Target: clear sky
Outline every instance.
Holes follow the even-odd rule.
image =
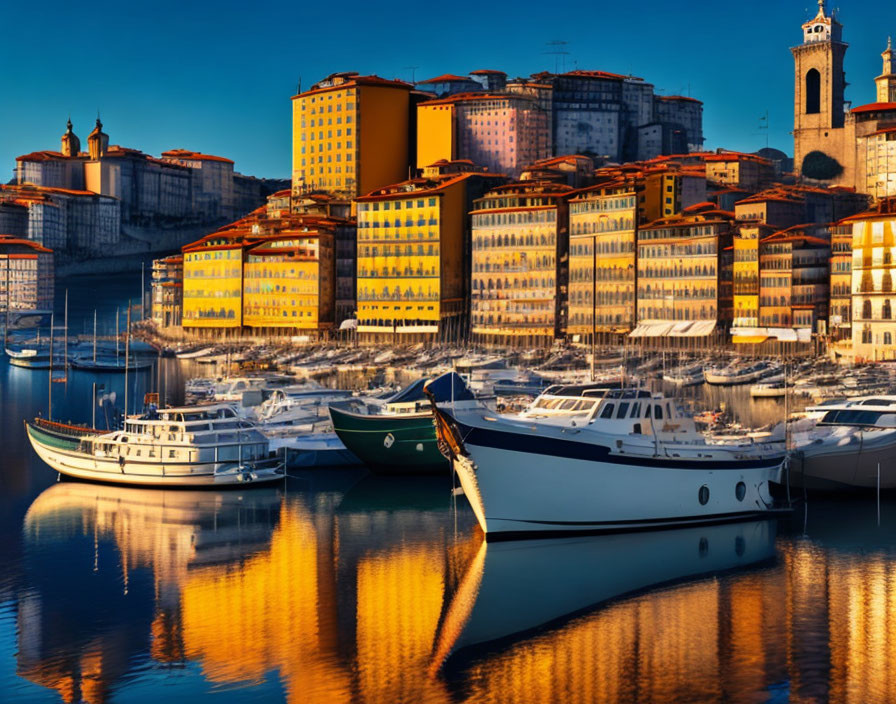
[[[766,145],[759,118],[769,110],[769,145],[791,153],[793,63],[789,48],[801,41],[800,25],[817,11],[816,0],[691,1],[682,3],[654,0],[547,3],[509,2],[342,2],[196,0],[120,1],[20,0],[3,2],[0,23],[0,181],[10,179],[16,155],[40,149],[57,149],[69,113],[84,147],[99,108],[110,142],[156,154],[178,146],[230,157],[243,174],[287,178],[290,172],[291,98],[300,78],[304,88],[331,72],[350,70],[409,80],[486,68],[502,69],[512,76],[559,68],[596,69],[642,76],[665,94],[689,94],[704,101],[705,146],[753,151]],[[873,78],[878,75],[888,32],[896,36],[896,2],[843,0],[838,16],[845,26],[847,97],[855,105],[874,101]],[[551,40],[565,40],[567,55],[549,54]]]

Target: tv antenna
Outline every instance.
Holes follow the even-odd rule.
[[[767,109],[765,114],[759,118],[759,124],[758,128],[761,132],[760,135],[764,132],[766,140],[766,150],[769,146],[769,113]]]
[[[570,52],[566,48],[569,43],[568,41],[557,39],[546,41],[547,50],[541,53],[548,55],[553,55],[555,58],[555,73],[559,73],[561,65],[565,71],[565,56],[568,56]]]
[[[412,74],[412,78],[411,82],[412,84],[416,84],[415,76],[415,72],[418,67],[419,69],[419,66],[404,66],[406,67],[402,67],[406,70],[411,70]]]

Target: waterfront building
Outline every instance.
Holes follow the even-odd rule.
[[[896,198],[880,200],[874,208],[846,219],[843,224],[851,225],[853,234],[852,247],[852,350],[856,360],[896,359],[896,319],[893,312],[896,296],[893,284],[894,256],[896,252]]]
[[[733,315],[732,271],[733,258],[732,241],[734,213],[720,211],[712,203],[702,203],[684,210],[681,214],[663,218],[640,227],[637,232],[637,326],[630,337],[651,338],[687,338],[684,343],[709,344],[717,341],[730,325]]]
[[[470,78],[480,84],[485,91],[496,92],[505,91],[507,82],[507,74],[501,70],[483,69],[470,71]]]
[[[846,341],[851,343],[852,273],[852,241],[853,227],[849,222],[831,225],[830,295],[830,309],[828,325],[828,333],[832,341]]]
[[[506,180],[503,176],[473,171],[471,166],[458,173],[459,164],[445,164],[446,173],[408,180],[379,189],[357,199],[357,289],[359,333],[366,341],[391,341],[398,335],[403,341],[446,340],[458,341],[466,333],[469,313],[470,259],[469,212],[475,199]]]
[[[641,187],[638,196],[638,222],[642,224],[650,223],[660,219],[670,217],[699,204],[707,202],[707,181],[704,168],[697,166],[684,165],[674,161],[666,161],[658,165],[645,168],[638,179]]]
[[[27,237],[28,233],[28,226],[29,216],[27,204],[17,202],[10,200],[0,200],[0,233],[10,234],[20,237]]]
[[[472,213],[472,275],[471,308],[472,338],[474,342],[515,347],[549,346],[564,334],[568,269],[568,198],[573,192],[572,187],[547,181],[522,181],[497,187],[475,201]]]
[[[702,128],[703,102],[689,96],[663,95],[655,95],[655,117],[658,123],[667,127],[675,132],[674,140],[670,140],[668,151],[664,150],[656,153],[665,154],[700,152],[703,148],[703,133]],[[684,149],[672,149],[679,143],[684,145]]]
[[[314,231],[306,228],[295,232],[284,231],[278,235],[266,237],[246,249],[243,270],[243,324],[258,334],[281,335],[296,331],[316,334],[333,328],[335,311],[335,255],[333,234],[325,231]]]
[[[235,206],[234,171],[234,162],[227,158],[185,149],[173,149],[161,153],[162,161],[187,167],[191,171],[190,210],[204,220],[215,220],[223,218],[232,219],[240,215]],[[256,207],[260,204],[256,202],[251,207]]]
[[[31,241],[10,235],[0,235],[0,306],[4,311],[52,310],[54,298],[54,255],[51,250]]]
[[[340,193],[350,198],[369,192],[407,177],[410,164],[410,92],[414,86],[403,82],[349,72],[330,75],[292,98],[293,130],[293,156],[292,189],[295,194],[318,190]]]
[[[469,160],[491,171],[518,177],[526,166],[550,156],[550,139],[547,116],[534,99],[517,94],[462,93],[422,103],[417,106],[417,167],[421,169],[427,165],[440,160]]]
[[[183,303],[182,324],[185,329],[213,330],[230,335],[237,333],[242,329],[243,258],[246,245],[257,243],[258,239],[246,226],[236,226],[208,235],[183,248]]]
[[[796,328],[798,342],[808,342],[819,321],[827,321],[829,308],[831,242],[828,225],[801,225],[780,231],[766,237],[759,244],[759,271],[760,275],[759,324],[760,328]]]
[[[636,317],[635,297],[637,202],[636,188],[633,182],[620,180],[596,185],[581,191],[570,200],[569,210],[570,232],[568,332],[574,341],[583,342],[596,335],[604,339],[619,339],[634,328]]]
[[[733,265],[732,269],[733,295],[733,317],[732,326],[735,334],[745,329],[755,328],[759,327],[759,303],[760,291],[759,268],[759,242],[774,232],[776,228],[758,221],[739,223],[733,235]],[[752,336],[739,335],[742,338]]]
[[[864,186],[863,191],[876,199],[896,196],[896,125],[881,128],[861,139],[865,158],[864,163],[860,165],[864,179]]]
[[[154,260],[152,264],[151,289],[151,318],[158,327],[180,327],[183,307],[183,276],[184,272],[183,261],[183,255],[174,255]]]

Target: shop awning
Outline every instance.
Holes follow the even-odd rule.
[[[768,336],[762,335],[754,335],[750,336],[746,335],[737,335],[732,338],[732,342],[736,344],[760,344],[764,342],[768,339]]]
[[[339,329],[341,330],[352,329],[356,329],[358,326],[358,319],[346,319],[341,322]]]
[[[660,337],[668,334],[675,324],[666,322],[659,322],[655,323],[644,323],[640,324],[633,330],[629,333],[629,337]]]
[[[704,337],[710,335],[714,330],[716,325],[715,321],[682,321],[675,324],[667,334],[671,337]]]

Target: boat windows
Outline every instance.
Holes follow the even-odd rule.
[[[641,406],[640,402],[636,402],[632,404],[631,414],[630,412],[630,418],[636,418],[640,417],[641,410]]]
[[[660,404],[654,404],[654,419],[659,420],[663,419],[663,413],[662,408]]]
[[[649,404],[645,404],[646,409],[645,418],[650,419],[652,416],[652,406]]]
[[[872,426],[877,425],[883,416],[888,416],[887,421],[890,421],[895,414],[892,412],[888,412],[864,410],[841,409],[828,411],[822,418],[820,424],[850,425],[855,426]]]
[[[619,407],[616,418],[623,419],[627,417],[629,407],[629,403],[625,402],[620,402]]]
[[[743,501],[745,497],[746,491],[746,487],[745,483],[741,481],[737,483],[735,489],[736,499],[739,501]]]
[[[709,502],[710,493],[709,488],[705,485],[700,487],[698,494],[698,500],[701,505],[705,505]]]
[[[600,418],[605,419],[612,418],[614,409],[614,404],[606,404],[600,414]]]

